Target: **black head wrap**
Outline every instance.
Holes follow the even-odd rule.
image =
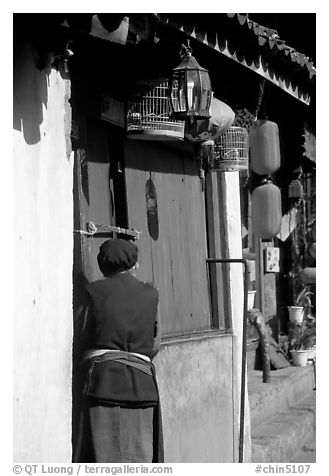
[[[99,253],[97,257],[98,264],[101,271],[104,275],[109,275],[132,268],[136,264],[138,257],[138,250],[136,245],[129,241],[121,239],[110,239],[103,243],[100,247]]]

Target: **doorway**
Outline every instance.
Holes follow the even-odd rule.
[[[74,247],[73,270],[73,308],[74,324],[73,347],[73,377],[72,390],[73,398],[72,433],[73,447],[75,440],[79,421],[82,380],[79,372],[81,357],[83,350],[81,345],[84,322],[84,313],[88,297],[85,290],[86,284],[102,277],[97,262],[97,255],[101,244],[109,238],[118,237],[113,231],[106,231],[106,226],[118,226],[124,228],[127,222],[124,177],[122,165],[122,139],[123,132],[121,128],[100,120],[88,118],[79,121],[79,135],[77,139],[72,141],[74,148],[74,181],[73,185],[74,207]],[[88,234],[91,222],[100,232]],[[100,225],[104,226],[104,230]]]

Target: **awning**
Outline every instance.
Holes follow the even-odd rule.
[[[187,37],[192,38],[254,72],[277,86],[305,104],[310,104],[312,91],[314,90],[315,68],[312,60],[305,55],[288,46],[279,36],[278,31],[258,24],[248,18],[248,14],[221,13],[96,13],[65,13],[61,14],[41,14],[33,15],[35,22],[38,16],[38,23],[60,25],[69,31],[73,31],[82,33],[111,42],[125,44],[136,44],[141,40],[156,43],[159,39],[157,35],[160,25],[168,29],[167,35],[170,39],[170,29],[175,29]]]
[[[316,71],[312,60],[305,55],[288,46],[278,35],[278,31],[268,28],[250,20],[247,14],[237,14],[233,13],[221,14],[169,14],[155,14],[161,22],[184,33],[237,62],[258,74],[304,103],[309,104],[312,87]]]

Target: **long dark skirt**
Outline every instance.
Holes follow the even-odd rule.
[[[76,449],[75,447],[73,462],[120,463],[124,462],[141,463],[150,463],[158,460],[158,434],[157,407],[137,408],[126,408],[118,406],[106,406],[95,404],[86,399],[85,407],[81,414]]]

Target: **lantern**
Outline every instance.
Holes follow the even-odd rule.
[[[274,238],[280,231],[281,227],[282,214],[281,207],[281,193],[279,188],[268,179],[265,179],[262,184],[254,189],[251,196],[251,211],[252,229],[255,236],[259,238],[268,239]]]
[[[213,97],[211,101],[210,112],[212,117],[196,121],[192,124],[186,124],[185,129],[185,138],[193,142],[196,142],[208,140],[213,140],[230,128],[234,121],[235,115],[232,109],[225,103]]]
[[[316,268],[314,267],[306,267],[308,268],[304,268],[299,274],[299,276],[302,282],[307,285],[315,284],[316,282]]]
[[[270,175],[277,171],[280,167],[280,149],[278,127],[276,123],[266,120],[257,120],[255,127],[250,134],[250,164],[253,171],[260,175]]]
[[[181,120],[192,119],[202,119],[211,117],[209,111],[212,95],[211,84],[208,71],[199,65],[195,58],[192,55],[192,51],[188,43],[188,46],[183,45],[180,54],[182,61],[173,71],[170,86],[170,99],[174,117]]]
[[[316,258],[316,242],[314,242],[310,245],[309,249],[309,253],[312,258]]]
[[[299,179],[294,179],[290,182],[288,190],[288,197],[291,198],[302,198],[303,194],[303,186]]]

